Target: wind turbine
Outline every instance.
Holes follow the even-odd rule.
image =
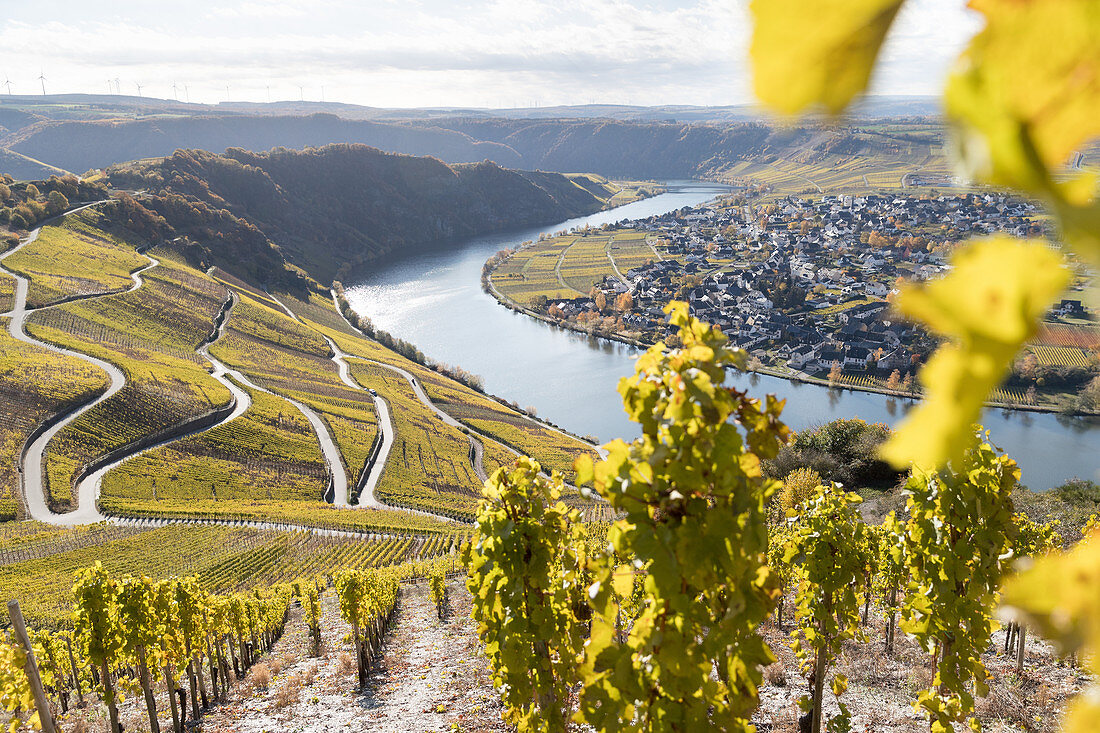
[[[185,98],[188,104],[189,102],[189,85],[184,85],[185,94]]]
[[[230,86],[227,82],[226,87],[226,101],[228,102],[230,99]]]
[[[44,83],[46,79],[44,75],[44,71],[40,71],[40,75],[38,79],[40,80],[42,91],[42,95],[46,94],[45,86]]]
[[[121,94],[120,85],[120,80],[117,76],[114,80],[115,89],[115,93],[117,94]]]
[[[267,98],[267,102],[269,102],[269,104],[271,100],[270,89],[270,85],[266,85]]]
[[[178,87],[177,85],[174,81],[172,85],[173,96],[176,101],[178,101]]]
[[[113,87],[112,80],[107,78],[106,82],[108,89],[108,94],[112,94],[113,92]]]
[[[137,89],[138,96],[142,98],[142,90],[143,86],[140,82],[135,82],[135,85]]]
[[[297,85],[299,86],[300,94],[300,101],[304,101],[304,89],[303,85]]]
[[[12,96],[11,88],[13,83],[5,74],[5,82],[3,83],[7,88],[8,96]]]

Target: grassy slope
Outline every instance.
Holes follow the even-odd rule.
[[[61,431],[52,442],[45,469],[52,503],[62,508],[70,503],[74,476],[91,461],[111,451],[195,417],[230,401],[228,390],[207,375],[204,361],[193,351],[211,329],[212,319],[220,307],[225,291],[164,254],[161,265],[146,273],[144,285],[134,292],[69,303],[32,315],[27,330],[39,339],[102,358],[119,366],[127,376],[127,385],[113,397],[90,410]]]
[[[86,401],[107,388],[107,378],[99,369],[78,359],[57,354],[49,350],[20,342],[11,337],[5,325],[0,331],[0,410],[0,517],[9,518],[13,515],[19,487],[18,461],[23,444],[36,426],[51,415]]]
[[[37,239],[4,261],[6,267],[30,279],[28,307],[36,308],[71,296],[125,289],[131,285],[130,273],[146,264],[146,259],[135,251],[136,240],[128,236],[124,237],[102,230],[93,224],[95,213],[83,212],[66,218],[57,224],[43,227]]]

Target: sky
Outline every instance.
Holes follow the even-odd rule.
[[[0,0],[0,72],[15,94],[41,93],[43,81],[48,93],[124,93],[169,98],[198,102],[291,100],[334,101],[382,107],[506,107],[569,104],[740,104],[752,101],[747,59],[749,32],[747,0],[553,0],[297,0],[185,0],[110,0],[93,4],[83,0]],[[909,0],[887,42],[871,93],[897,95],[935,94],[952,62],[980,23],[962,0]]]

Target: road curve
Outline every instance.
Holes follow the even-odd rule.
[[[102,359],[40,341],[30,336],[25,329],[26,319],[36,309],[27,309],[26,302],[29,280],[3,267],[2,261],[36,239],[40,231],[40,227],[33,231],[20,246],[0,256],[0,268],[16,280],[15,296],[8,326],[9,333],[17,340],[61,354],[78,358],[101,369],[108,375],[109,388],[96,398],[62,415],[51,418],[48,426],[24,450],[20,463],[22,491],[28,514],[33,519],[47,523],[67,525],[93,523],[104,519],[93,502],[79,501],[77,508],[69,513],[55,513],[49,508],[42,479],[46,448],[51,439],[61,430],[89,410],[116,394],[126,383],[125,375],[118,367]],[[143,285],[142,273],[158,265],[159,261],[143,253],[150,263],[131,274],[134,284],[127,292],[132,292]],[[117,291],[107,295],[118,295]]]
[[[209,354],[208,347],[222,335],[231,311],[237,300],[236,294],[231,291],[227,302],[220,314],[221,322],[207,340],[202,343],[196,351],[212,365],[211,376],[230,391],[233,408],[228,415],[213,425],[189,431],[155,443],[122,456],[85,476],[76,484],[80,507],[97,506],[101,491],[103,478],[111,471],[130,460],[150,451],[207,431],[230,422],[246,412],[252,404],[251,396],[227,377],[228,369],[219,361]],[[100,522],[105,517],[100,514]]]
[[[393,445],[395,433],[388,404],[381,396],[374,394],[373,399],[378,419],[378,429],[382,442],[373,462],[370,466],[369,474],[360,478],[360,490],[357,503],[353,506],[381,509],[389,507],[377,499],[374,492],[379,482]],[[351,376],[349,366],[346,361],[348,355],[341,350],[331,338],[323,336],[333,353],[332,359],[337,365],[341,380],[350,388],[360,391],[368,391]]]

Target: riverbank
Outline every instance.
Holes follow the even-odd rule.
[[[489,294],[501,305],[514,312],[523,314],[561,329],[612,342],[626,345],[641,350],[648,349],[654,342],[641,340],[617,333],[599,333],[592,329],[582,327],[522,305],[502,293],[493,281],[493,274],[523,247],[515,249],[508,257],[494,257],[487,260],[481,279],[483,291]],[[919,392],[893,390],[875,385],[840,382],[813,376],[805,372],[776,367],[762,366],[754,368],[749,367],[747,371],[802,383],[820,386],[835,390],[872,393],[910,401],[919,401],[923,395]],[[1067,415],[1058,405],[1044,404],[1032,405],[991,400],[982,403],[988,408],[1027,412]],[[1067,416],[1088,417],[1100,416],[1100,411],[1075,411]]]

